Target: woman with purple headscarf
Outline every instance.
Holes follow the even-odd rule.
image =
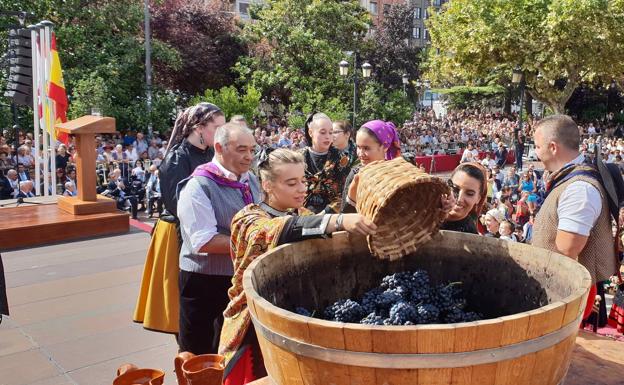
[[[360,166],[354,167],[351,171],[346,180],[342,198],[341,213],[356,213],[354,194],[356,190],[357,182],[350,188],[361,167],[365,166],[371,162],[385,160],[391,160],[401,155],[400,142],[395,125],[391,122],[385,122],[381,120],[374,120],[366,123],[357,131],[356,138],[356,149],[360,162]],[[352,190],[352,196],[348,195],[350,190]]]

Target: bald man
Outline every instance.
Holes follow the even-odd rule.
[[[216,130],[214,139],[215,145],[215,155],[212,161],[198,167],[190,177],[178,185],[178,214],[182,239],[179,282],[180,294],[180,318],[178,343],[181,351],[188,351],[196,354],[217,353],[220,334],[224,311],[229,301],[227,291],[231,285],[233,267],[230,255],[230,227],[233,216],[247,204],[261,202],[261,193],[258,181],[249,171],[253,158],[256,145],[256,141],[250,130],[236,123],[227,123]]]
[[[537,123],[534,138],[537,155],[551,175],[548,181],[546,198],[535,220],[533,231],[533,245],[560,253],[578,261],[586,267],[594,283],[609,279],[617,270],[618,266],[615,254],[611,220],[606,193],[601,184],[599,175],[593,165],[586,163],[583,155],[579,153],[580,137],[577,125],[568,115],[555,115],[546,118]],[[592,305],[597,290],[595,284],[589,297]],[[588,316],[591,309],[589,305],[584,318]]]

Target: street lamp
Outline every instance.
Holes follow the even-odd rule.
[[[372,71],[372,65],[367,62],[365,62],[362,66],[363,77],[366,78],[370,78]]]
[[[406,89],[407,85],[409,82],[409,78],[408,74],[404,73],[402,76],[402,82],[403,86],[404,96],[407,96]]]
[[[519,117],[519,121],[517,129],[515,131],[516,141],[517,137],[518,131],[522,130],[523,122],[522,112],[523,112],[524,97],[525,87],[526,84],[524,74],[520,67],[515,67],[512,74],[512,83],[520,86],[520,96]]]
[[[516,154],[516,164],[518,169],[522,169],[522,158],[524,150],[524,146],[521,144],[519,134],[522,130],[523,123],[523,119],[522,112],[523,114],[524,97],[526,82],[524,74],[520,67],[516,67],[513,71],[512,76],[512,83],[519,84],[520,92],[519,120],[517,128],[514,131],[514,139],[516,147],[515,156]]]
[[[357,107],[358,84],[357,61],[357,52],[354,52],[353,55],[354,61],[353,66],[354,64],[353,80],[354,84],[353,99],[353,121],[352,123],[355,128],[356,123]],[[339,64],[339,72],[340,76],[346,78],[349,72],[349,64],[346,60],[342,60]],[[372,66],[369,62],[364,62],[361,67],[362,71],[362,77],[366,79],[366,78],[370,78],[372,71]]]
[[[349,64],[347,61],[343,60],[339,63],[339,70],[340,76],[342,76],[344,77],[348,75],[349,69]]]

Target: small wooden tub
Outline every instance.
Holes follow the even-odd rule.
[[[278,385],[379,384],[430,385],[434,384],[515,385],[555,385],[561,383],[568,369],[580,321],[591,283],[590,275],[583,266],[564,256],[531,246],[454,232],[441,232],[414,254],[395,261],[379,260],[370,255],[364,238],[338,233],[331,239],[321,239],[280,246],[253,262],[244,274],[244,288],[269,375]],[[381,326],[339,323],[301,316],[287,310],[298,306],[321,310],[338,298],[347,298],[361,295],[387,273],[426,268],[433,282],[464,281],[464,291],[473,310],[483,313],[488,319],[476,322],[442,325],[402,326]]]

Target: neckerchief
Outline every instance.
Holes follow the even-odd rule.
[[[252,204],[253,202],[253,197],[249,185],[241,182],[232,180],[226,177],[222,170],[217,165],[211,162],[198,166],[193,173],[192,176],[202,176],[210,179],[219,185],[232,188],[238,189],[241,191],[245,205]]]
[[[601,176],[593,165],[586,163],[582,163],[578,164],[569,164],[565,166],[551,175],[546,183],[546,193],[545,200],[553,189],[554,190],[558,186],[576,176],[585,176],[601,182]]]

